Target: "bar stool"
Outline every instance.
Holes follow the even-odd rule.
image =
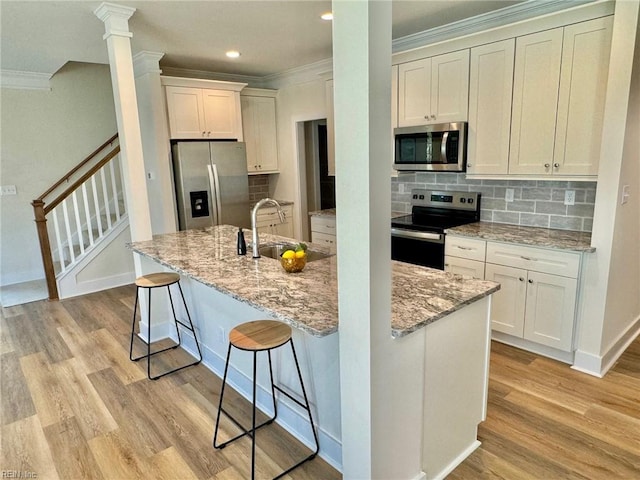
[[[255,432],[260,428],[273,422],[277,417],[275,390],[285,395],[307,411],[315,442],[315,451],[274,478],[274,480],[282,477],[305,462],[314,458],[319,450],[318,438],[314,424],[295,349],[292,338],[291,327],[281,322],[272,320],[257,320],[241,324],[232,329],[229,334],[229,343],[217,416],[213,442],[213,446],[218,449],[222,449],[232,442],[248,434],[252,439],[251,468],[251,478],[255,479],[255,451],[256,447]],[[246,351],[253,352],[253,363],[252,420],[252,425],[250,429],[246,429],[228,412],[223,409],[223,399],[232,347]],[[274,383],[271,355],[271,350],[282,346],[290,342],[293,356],[305,403],[299,401]],[[259,425],[256,425],[256,388],[257,352],[267,351],[274,415]],[[221,412],[224,412],[227,417],[244,432],[218,445],[217,438]]]
[[[176,273],[162,272],[164,273],[154,273],[138,277],[135,282],[136,286],[136,296],[133,315],[131,334],[130,353],[130,360],[137,361],[143,358],[147,358],[147,375],[150,380],[155,380],[169,374],[197,364],[202,361],[202,353],[180,284],[180,276]],[[176,329],[178,340],[178,344],[153,352],[151,352],[151,292],[153,288],[166,287],[168,293]],[[199,359],[194,362],[165,372],[159,375],[151,376],[151,357],[157,354],[170,350],[175,349],[181,346],[181,338],[179,325],[192,332],[199,355]],[[136,358],[133,357],[133,344],[135,332],[136,315],[139,297],[139,288],[148,289],[147,345],[147,353]],[[188,325],[177,319],[171,292],[170,286],[177,283],[188,318],[189,325]]]

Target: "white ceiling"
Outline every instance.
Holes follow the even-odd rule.
[[[132,38],[133,54],[144,50],[165,53],[160,66],[261,77],[331,58],[331,22],[320,20],[319,15],[332,7],[329,0],[270,0],[149,1],[118,1],[117,3],[138,9],[129,21]],[[69,1],[14,1],[0,0],[1,33],[0,68],[6,70],[53,74],[68,61],[108,63],[103,23],[92,13],[101,2],[89,0]],[[515,4],[523,0],[393,0],[393,35],[395,39]],[[227,49],[237,49],[243,54],[236,60],[227,59],[224,54]]]

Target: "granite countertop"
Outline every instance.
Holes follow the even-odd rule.
[[[336,208],[330,208],[332,209],[327,209],[308,212],[309,216],[333,216],[333,218],[336,214]],[[391,214],[391,218],[394,218],[407,215],[407,213],[402,212],[398,212],[392,211]]]
[[[128,244],[129,248],[181,274],[185,275],[313,335],[321,337],[338,331],[337,261],[335,256],[307,263],[303,272],[288,275],[282,268],[279,261],[265,257],[254,260],[250,255],[238,256],[236,252],[237,227],[228,225],[219,226],[154,236],[152,240]],[[402,337],[498,290],[500,285],[493,282],[476,280],[445,272],[392,261],[392,337]],[[260,232],[261,244],[290,239]],[[325,246],[309,243],[309,247],[315,250],[329,252]],[[251,238],[251,231],[246,231],[246,238]]]
[[[549,248],[580,252],[594,252],[596,248],[591,246],[591,233],[563,230],[521,226],[486,222],[478,222],[451,228],[446,230],[447,234],[455,235],[529,246]]]

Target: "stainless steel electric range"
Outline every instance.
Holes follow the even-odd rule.
[[[412,214],[392,219],[391,229],[392,259],[405,262],[444,270],[444,259],[445,229],[465,224],[476,222],[480,220],[480,212],[481,194],[477,192],[443,191],[437,191],[422,189],[412,189]]]

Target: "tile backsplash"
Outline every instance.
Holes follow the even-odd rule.
[[[248,175],[249,193],[249,198],[250,202],[256,202],[260,200],[269,196],[269,175]]]
[[[411,189],[420,188],[445,190],[476,191],[482,193],[481,208],[481,220],[491,222],[579,231],[592,231],[596,186],[596,182],[588,182],[525,180],[484,180],[466,179],[465,174],[412,172],[399,174],[397,178],[392,178],[392,210],[402,212],[410,213]],[[568,189],[575,192],[575,205],[564,205],[565,193]],[[508,203],[505,199],[507,189],[513,189],[513,201]]]

